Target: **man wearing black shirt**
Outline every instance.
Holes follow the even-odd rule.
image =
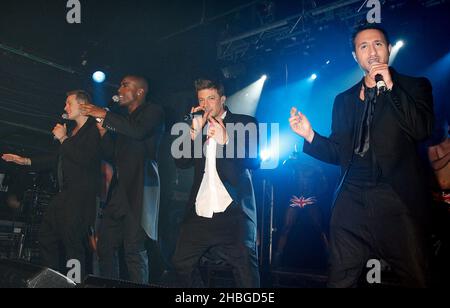
[[[88,244],[88,232],[90,227],[94,226],[96,211],[96,201],[100,184],[100,136],[95,120],[81,114],[80,107],[91,102],[90,95],[82,90],[68,92],[65,109],[68,120],[76,121],[76,126],[69,134],[65,125],[57,124],[53,131],[54,136],[61,144],[57,152],[44,156],[26,158],[11,154],[5,154],[1,157],[6,161],[30,167],[38,172],[56,167],[58,178],[59,193],[53,199],[45,214],[40,230],[40,236],[41,258],[44,265],[59,271],[61,263],[59,249],[60,243],[64,247],[66,260],[79,260],[81,267],[81,278],[84,277],[88,261],[86,257]]]
[[[290,125],[293,131],[305,139],[304,152],[323,161],[341,166],[342,178],[336,197],[331,222],[329,287],[355,287],[369,259],[374,258],[387,261],[399,278],[403,286],[422,287],[427,286],[426,271],[426,259],[424,249],[424,226],[428,203],[423,174],[416,145],[431,135],[434,119],[432,89],[428,79],[401,75],[388,66],[391,47],[386,31],[374,25],[358,28],[353,38],[355,59],[365,73],[365,78],[351,89],[337,96],[333,110],[332,134],[328,139],[315,132],[307,118],[294,107],[291,111]],[[387,90],[377,89],[377,81],[381,76],[385,83]]]
[[[118,251],[123,245],[129,280],[138,283],[148,283],[149,279],[148,258],[145,244],[148,237],[156,241],[158,237],[158,223],[160,186],[157,161],[159,144],[164,130],[164,114],[161,108],[157,105],[146,103],[146,98],[148,91],[148,84],[144,78],[136,76],[127,76],[122,81],[118,92],[120,100],[120,106],[128,109],[128,117],[121,116],[92,105],[83,105],[83,113],[98,119],[103,119],[103,127],[100,131],[102,136],[101,146],[106,159],[114,165],[114,173],[103,221],[100,226],[98,249],[101,275],[106,277],[119,278]]]

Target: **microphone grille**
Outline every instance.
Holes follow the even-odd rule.
[[[116,95],[112,97],[113,102],[118,103],[119,103],[120,99],[121,98],[117,95]]]
[[[67,113],[65,113],[61,115],[61,118],[65,120],[67,120],[69,117]]]

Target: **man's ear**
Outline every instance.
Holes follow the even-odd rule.
[[[221,104],[224,105],[227,98],[226,96],[222,96],[221,99]]]
[[[391,44],[390,43],[388,49],[389,53],[389,57],[390,56],[392,52],[392,48],[393,48]]]

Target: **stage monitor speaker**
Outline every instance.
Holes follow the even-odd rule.
[[[77,287],[75,283],[61,274],[48,268],[35,265],[21,261],[4,260],[0,260],[0,288],[72,288]]]

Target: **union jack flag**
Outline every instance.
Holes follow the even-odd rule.
[[[442,197],[443,202],[448,203],[446,204],[450,204],[450,193],[444,193],[443,192]]]
[[[289,201],[291,202],[290,207],[294,208],[298,207],[303,209],[304,208],[308,205],[312,205],[316,203],[317,201],[315,197],[306,198],[302,196],[301,197],[293,196],[291,200]]]

